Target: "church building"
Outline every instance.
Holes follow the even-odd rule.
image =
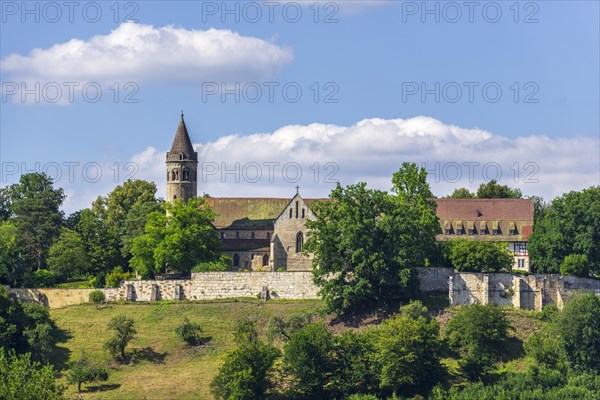
[[[216,233],[223,243],[223,252],[231,257],[234,269],[253,271],[304,271],[312,269],[312,257],[303,254],[302,249],[307,233],[305,220],[316,218],[310,206],[316,201],[328,199],[304,199],[296,186],[296,193],[290,198],[238,198],[208,197],[207,202],[217,215],[213,223]],[[441,232],[437,237],[438,242],[460,238],[471,240],[504,242],[514,255],[513,269],[530,270],[527,248],[527,240],[533,225],[533,199],[436,199]],[[197,195],[198,154],[194,150],[182,114],[171,149],[166,155],[167,183],[167,201],[181,200],[186,201]]]

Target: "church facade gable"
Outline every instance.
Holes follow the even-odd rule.
[[[283,210],[275,221],[273,239],[271,242],[271,251],[274,269],[282,268],[288,271],[304,271],[311,270],[312,266],[312,255],[304,255],[302,252],[307,233],[307,229],[305,223],[308,220],[313,220],[317,217],[310,208],[305,200],[297,193]]]

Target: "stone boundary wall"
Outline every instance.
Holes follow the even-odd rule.
[[[491,274],[455,272],[449,278],[449,294],[451,306],[471,304],[477,302],[483,304],[493,303],[499,305],[512,305],[516,308],[540,311],[546,304],[554,304],[562,309],[566,297],[578,291],[592,291],[600,296],[600,280],[581,278],[556,274],[545,274],[521,275],[506,273],[495,273]]]
[[[271,298],[290,299],[318,299],[318,289],[312,281],[312,272],[217,272],[193,273],[191,279],[167,280],[125,280],[116,288],[94,289],[41,288],[37,289],[9,289],[9,293],[23,301],[31,301],[55,308],[89,302],[89,293],[95,290],[104,291],[107,301],[132,301],[140,302],[164,300],[203,300],[258,297],[265,287]],[[541,310],[545,304],[554,304],[562,308],[565,298],[570,294],[579,290],[590,290],[600,295],[600,280],[596,280],[551,274],[521,275],[502,273],[491,274],[458,272],[447,268],[420,268],[419,277],[421,290],[426,293],[448,293],[451,306],[477,302],[483,304],[494,303],[500,305],[512,305],[516,308],[536,310]]]
[[[9,294],[24,302],[35,302],[51,308],[57,308],[85,303],[89,302],[89,295],[92,291],[99,290],[103,291],[107,299],[110,297],[116,298],[119,288],[107,288],[103,289],[85,288],[38,288],[34,289],[20,288],[9,288]]]

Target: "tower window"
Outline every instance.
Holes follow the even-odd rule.
[[[299,215],[298,213],[299,207],[299,203],[300,202],[296,201],[295,206],[295,216],[297,219]]]
[[[185,154],[181,153],[179,155],[179,160],[183,160],[184,159],[184,155]]]
[[[175,171],[171,171],[171,176],[172,176],[171,180],[175,180],[176,178],[175,179],[176,174],[175,176]]]
[[[183,170],[183,179],[184,181],[188,181],[189,179],[189,174],[188,170]]]
[[[177,195],[174,195],[173,198],[175,201],[177,199]]]
[[[265,266],[267,266],[269,261],[269,259],[268,255],[265,254],[263,257],[262,265]]]
[[[302,252],[302,249],[304,240],[304,236],[302,232],[298,232],[296,236],[296,253],[298,253]]]
[[[167,181],[169,181],[170,175],[168,171],[167,172]]]
[[[293,212],[292,208],[290,208],[289,211],[289,218],[292,218]]]

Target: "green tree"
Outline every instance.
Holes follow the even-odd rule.
[[[379,375],[378,366],[373,362],[375,329],[369,329],[363,332],[352,330],[346,330],[340,335],[336,336],[335,353],[336,364],[335,381],[336,392],[340,398],[346,398],[350,395],[364,392],[371,393],[375,393],[379,391]]]
[[[470,199],[475,198],[475,194],[471,192],[466,188],[458,188],[454,190],[452,194],[446,197],[446,198],[465,199]]]
[[[481,184],[477,190],[476,197],[480,199],[491,198],[511,198],[518,199],[522,198],[522,192],[518,189],[513,189],[505,185],[500,185],[496,180],[492,179],[486,184]]]
[[[109,330],[114,331],[114,336],[104,343],[104,348],[109,351],[114,358],[124,362],[127,359],[125,349],[128,343],[135,337],[136,332],[134,320],[123,315],[118,315],[110,320],[107,326]]]
[[[589,264],[586,255],[582,254],[571,254],[566,256],[560,266],[560,273],[566,275],[573,275],[581,277],[589,277]]]
[[[293,335],[291,339],[284,347],[284,365],[296,379],[298,383],[298,391],[308,398],[329,398],[336,389],[333,385],[336,364],[334,360],[335,340],[333,335],[321,321],[307,325]]]
[[[86,247],[86,251],[89,257],[90,263],[89,273],[95,275],[101,272],[109,273],[116,265],[121,265],[122,259],[118,245],[119,239],[113,229],[110,229],[98,214],[90,209],[85,209],[80,212],[77,224],[75,229],[80,235]]]
[[[6,289],[0,286],[0,346],[7,350],[14,350],[18,353],[23,353],[27,352],[32,353],[32,359],[38,361],[47,362],[56,342],[56,333],[57,329],[55,324],[50,317],[48,309],[40,305],[32,303],[21,303],[19,300],[9,297]]]
[[[464,373],[471,379],[476,379],[485,374],[498,359],[506,343],[510,325],[503,311],[498,307],[492,304],[482,305],[476,303],[460,308],[447,324],[446,333],[450,346],[461,354],[460,366]]]
[[[339,313],[368,304],[383,304],[395,298],[413,296],[418,289],[415,268],[427,266],[436,251],[435,236],[440,227],[435,212],[435,203],[426,180],[426,172],[413,164],[404,163],[402,168],[392,177],[393,195],[377,190],[367,189],[365,182],[343,187],[339,185],[330,193],[331,201],[315,203],[314,210],[317,216],[316,220],[306,222],[309,232],[304,248],[305,252],[314,253],[313,266],[314,281],[319,286],[321,294],[330,310]]]
[[[263,399],[268,383],[268,374],[280,353],[278,349],[270,345],[264,343],[259,339],[255,323],[248,321],[243,321],[238,327],[235,335],[236,347],[225,355],[224,363],[210,385],[215,399],[232,400],[256,400]]]
[[[104,381],[108,380],[108,373],[105,367],[93,364],[85,355],[82,358],[74,362],[71,366],[67,376],[67,382],[70,384],[77,384],[77,393],[81,393],[81,385],[84,383],[89,383],[99,381]]]
[[[591,276],[596,276],[600,275],[600,214],[600,185],[579,191],[567,193],[553,200],[541,220],[536,221],[533,232],[529,238],[528,247],[532,267],[538,272],[549,273],[559,273],[561,265],[567,256],[574,254],[586,255]]]
[[[450,265],[454,268],[460,271],[479,272],[490,272],[511,271],[513,263],[513,257],[510,253],[505,243],[490,242],[486,242],[464,239],[456,239],[444,243],[446,257]]]
[[[440,363],[441,349],[441,342],[439,338],[439,325],[436,321],[422,315],[417,309],[422,307],[411,307],[392,318],[385,320],[379,329],[375,331],[373,360],[379,373],[380,386],[385,392],[389,393],[409,395],[428,389],[439,381],[443,371]]]
[[[57,274],[60,280],[64,281],[85,274],[90,268],[90,261],[82,238],[80,234],[72,230],[67,229],[63,229],[58,237],[52,245],[49,250],[48,258],[47,262],[49,269]]]
[[[19,231],[16,225],[10,221],[0,222],[0,283],[4,284],[8,284],[14,287],[22,286],[30,275],[26,261],[23,257],[22,250],[22,244],[20,240]]]
[[[133,255],[130,264],[135,269],[144,277],[152,277],[157,273],[170,269],[182,272],[189,272],[197,265],[203,262],[218,261],[220,257],[220,241],[214,233],[212,222],[215,217],[215,213],[208,205],[205,198],[197,197],[191,199],[186,203],[179,200],[174,203],[165,203],[166,214],[162,212],[155,212],[150,215],[145,227],[144,234],[134,239],[131,251]]]
[[[579,372],[589,372],[600,375],[600,298],[592,293],[576,295],[567,301],[562,312],[556,318],[554,331],[570,365],[573,369]]]
[[[42,173],[29,173],[21,176],[19,183],[11,186],[11,193],[12,197],[10,208],[13,215],[13,220],[19,231],[25,252],[31,262],[38,270],[45,266],[47,253],[53,240],[59,233],[63,218],[63,214],[59,209],[65,197],[62,189],[54,189],[52,179]]]
[[[43,366],[37,362],[32,362],[29,353],[22,355],[16,355],[13,351],[6,355],[4,349],[0,348],[0,399],[23,400],[41,399],[48,400],[61,400],[66,398],[63,395],[65,387],[55,381],[55,375],[52,365]]]
[[[162,204],[155,200],[154,201],[150,201],[133,205],[128,212],[124,224],[124,230],[121,236],[122,250],[124,256],[130,256],[133,242],[135,238],[144,234],[144,230],[150,214],[162,211]]]

